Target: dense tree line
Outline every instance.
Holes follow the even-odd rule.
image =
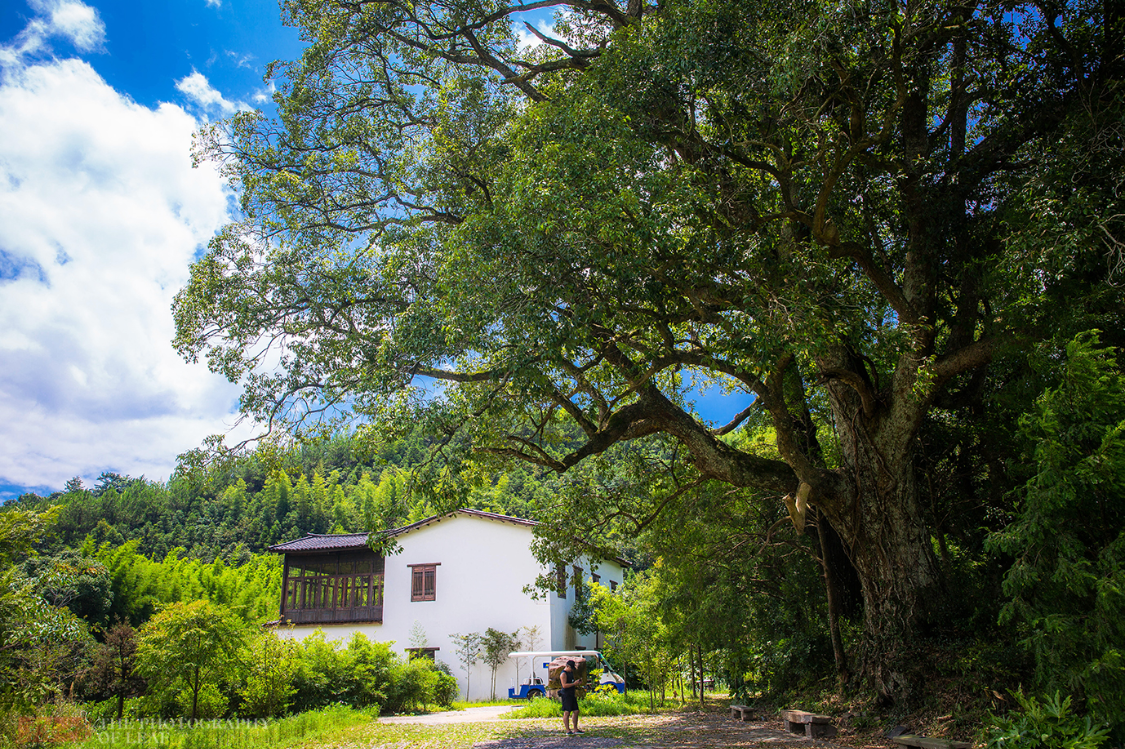
[[[89,489],[76,477],[61,491],[45,497],[27,493],[8,505],[37,510],[57,506],[59,510],[46,538],[39,543],[42,552],[81,548],[88,536],[95,546],[134,543],[137,552],[161,560],[174,550],[208,561],[220,558],[238,563],[272,545],[312,533],[355,532],[393,527],[445,510],[467,505],[530,518],[551,490],[550,479],[530,470],[469,471],[453,480],[432,477],[424,471],[429,457],[427,440],[414,433],[374,451],[357,435],[345,435],[284,449],[271,445],[201,466],[193,454],[185,455],[179,471],[166,483],[106,473]]]

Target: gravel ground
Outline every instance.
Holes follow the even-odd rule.
[[[764,722],[740,722],[716,712],[698,713],[683,712],[672,714],[605,719],[590,718],[582,722],[586,734],[567,736],[561,728],[534,728],[513,737],[475,743],[473,749],[594,749],[656,747],[671,749],[713,749],[725,747],[767,747],[771,749],[842,749],[837,745],[823,740],[810,740],[784,731],[780,723]]]

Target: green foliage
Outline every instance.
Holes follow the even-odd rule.
[[[584,635],[590,635],[597,631],[596,612],[591,602],[589,584],[583,579],[573,581],[574,599],[568,617],[568,624],[577,632]]]
[[[1017,515],[1012,525],[989,539],[992,547],[1016,558],[1004,581],[1004,590],[1012,599],[1003,607],[1002,618],[1019,622],[1024,643],[1034,652],[1040,684],[1047,689],[1063,689],[1084,698],[1085,708],[1099,719],[1125,724],[1125,490],[1125,380],[1112,348],[1100,348],[1096,333],[1078,335],[1068,346],[1059,386],[1047,390],[1037,402],[1035,411],[1021,420],[1020,426],[1033,462],[1034,474],[1018,491]]]
[[[455,644],[455,654],[466,674],[466,700],[468,696],[471,682],[472,667],[478,663],[484,653],[484,644],[482,635],[476,633],[458,634],[450,634],[451,639]]]
[[[1020,691],[1014,695],[1019,705],[1014,714],[1006,717],[993,717],[988,732],[988,749],[1097,749],[1105,743],[1109,737],[1108,729],[1076,714],[1071,709],[1071,697],[1060,698],[1059,691],[1041,700],[1031,696],[1026,696]]]
[[[28,494],[0,508],[0,516],[17,509],[43,511],[56,506],[57,520],[35,545],[47,557],[76,553],[91,559],[104,547],[117,548],[132,542],[134,552],[153,560],[165,560],[170,553],[208,563],[221,559],[229,566],[240,566],[270,545],[300,537],[306,533],[357,532],[395,527],[437,512],[462,506],[530,517],[538,500],[551,496],[553,479],[525,469],[504,469],[467,463],[457,475],[445,475],[443,485],[430,488],[428,446],[433,440],[420,429],[386,441],[374,435],[342,434],[284,446],[265,442],[253,450],[237,453],[195,451],[181,457],[179,470],[166,484],[120,476],[94,491],[84,490],[79,482],[70,482],[71,490],[44,497]],[[120,608],[105,615],[103,624],[124,613]],[[135,625],[151,614],[151,607],[144,616],[131,618]]]
[[[184,556],[181,549],[173,549],[159,562],[136,552],[140,543],[132,541],[116,548],[104,543],[96,553],[97,560],[106,568],[112,589],[112,603],[108,615],[126,619],[138,625],[151,617],[159,606],[172,603],[205,600],[234,609],[247,623],[260,623],[276,615],[281,583],[281,558],[276,554],[242,555],[242,564],[229,564],[221,558],[210,563]]]
[[[238,723],[223,721],[203,721],[194,726],[171,722],[162,725],[147,721],[96,722],[94,734],[86,741],[70,745],[75,749],[95,749],[109,745],[126,749],[151,749],[153,745],[175,749],[264,749],[308,742],[331,734],[341,729],[371,722],[373,714],[338,704],[318,710],[308,711],[275,721],[247,721]]]
[[[595,611],[595,623],[605,636],[607,654],[618,662],[627,661],[637,665],[643,674],[652,701],[649,708],[655,709],[656,691],[665,684],[668,674],[668,663],[674,659],[667,632],[658,608],[660,599],[654,594],[654,575],[647,573],[639,573],[632,576],[615,594],[599,584],[591,585],[590,604]]]
[[[77,676],[93,643],[86,624],[63,605],[53,605],[44,598],[44,591],[56,591],[65,586],[56,586],[59,574],[43,580],[29,576],[19,565],[57,514],[55,510],[40,512],[17,508],[0,513],[0,729],[7,731],[11,726],[8,718],[16,711],[30,711],[47,701],[62,696],[68,681],[72,682]]]
[[[300,665],[298,644],[292,640],[279,638],[273,631],[263,631],[250,639],[246,650],[240,657],[243,681],[238,690],[238,696],[243,700],[238,713],[244,717],[263,718],[277,717],[286,714],[291,700],[296,691],[294,681]]]
[[[239,656],[248,635],[246,624],[228,609],[205,601],[195,601],[188,603],[178,602],[169,605],[144,624],[139,632],[136,671],[147,680],[148,698],[155,713],[163,715],[182,715],[191,719],[215,717],[224,714],[227,703],[226,690],[239,679]]]
[[[581,717],[593,717],[640,714],[650,712],[655,695],[643,690],[630,690],[628,696],[619,694],[615,690],[610,693],[602,693],[594,692],[579,700],[579,709]],[[561,703],[556,700],[543,698],[534,700],[520,708],[500,715],[504,719],[541,718],[554,718],[561,717]]]
[[[371,641],[358,631],[345,643],[327,641],[322,631],[318,630],[294,645],[299,665],[294,680],[293,709],[303,711],[340,703],[390,712],[415,709],[430,705],[449,705],[456,695],[456,680],[449,674],[439,669],[429,659],[415,658],[405,662],[392,652],[388,644]]]
[[[23,564],[23,571],[27,577],[34,580],[37,591],[52,606],[66,606],[76,615],[94,625],[108,624],[114,596],[108,571],[100,561],[91,558],[81,551],[65,550],[55,555],[31,557]]]
[[[491,699],[496,700],[496,672],[498,668],[509,661],[509,654],[518,648],[519,632],[507,633],[489,627],[481,638],[482,658],[483,662],[491,668]]]
[[[456,678],[451,674],[438,668],[433,661],[427,658],[415,658],[405,662],[397,662],[391,674],[391,684],[385,709],[389,712],[399,712],[423,709],[428,705],[450,707],[457,695],[458,687]]]
[[[96,698],[108,694],[114,695],[112,701],[115,710],[112,717],[118,720],[123,719],[126,698],[142,693],[143,683],[136,672],[137,637],[135,629],[127,622],[119,621],[103,632],[103,641],[95,648],[91,663],[85,674],[87,696]]]

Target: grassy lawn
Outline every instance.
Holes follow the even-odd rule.
[[[412,749],[472,747],[475,743],[507,739],[535,742],[565,739],[558,713],[559,703],[544,699],[532,702],[507,700],[485,703],[459,703],[454,709],[492,705],[520,705],[525,717],[494,722],[430,725],[378,722],[372,713],[341,707],[309,712],[275,721],[209,721],[193,728],[170,721],[131,721],[99,727],[87,740],[67,745],[67,749],[271,749],[278,747],[297,749],[369,749],[376,747]],[[629,700],[621,697],[588,701],[580,722],[589,737],[616,738],[628,744],[652,744],[669,731],[682,732],[695,720],[691,710],[679,711],[670,703],[656,714],[636,714],[648,711],[648,694],[632,693]],[[592,702],[606,703],[624,713],[596,715],[597,708]]]
[[[456,710],[463,710],[469,708],[492,706],[504,706],[508,705],[517,706],[522,706],[527,704],[527,700],[514,699],[499,699],[495,700],[469,702],[457,700],[452,703],[451,709]]]

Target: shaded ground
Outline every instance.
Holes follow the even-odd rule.
[[[857,730],[844,715],[836,722],[842,731],[833,741],[811,740],[784,731],[779,716],[771,711],[762,713],[763,721],[741,722],[730,718],[726,700],[716,700],[702,711],[692,707],[651,715],[581,718],[584,735],[566,736],[560,719],[498,719],[498,715],[509,706],[484,707],[425,716],[406,716],[372,721],[304,742],[294,749],[516,749],[715,749],[751,747],[758,749],[898,749],[885,739],[879,726]]]
[[[762,746],[771,749],[839,749],[838,745],[823,741],[816,741],[785,732],[778,722],[743,722],[732,719],[727,713],[709,712],[679,712],[670,714],[583,719],[582,727],[587,733],[568,737],[561,728],[561,720],[548,725],[538,720],[536,726],[524,726],[508,736],[474,743],[474,749],[521,749],[565,747],[569,749],[632,749],[636,747],[666,747],[670,749],[708,749],[722,747],[749,747]]]

